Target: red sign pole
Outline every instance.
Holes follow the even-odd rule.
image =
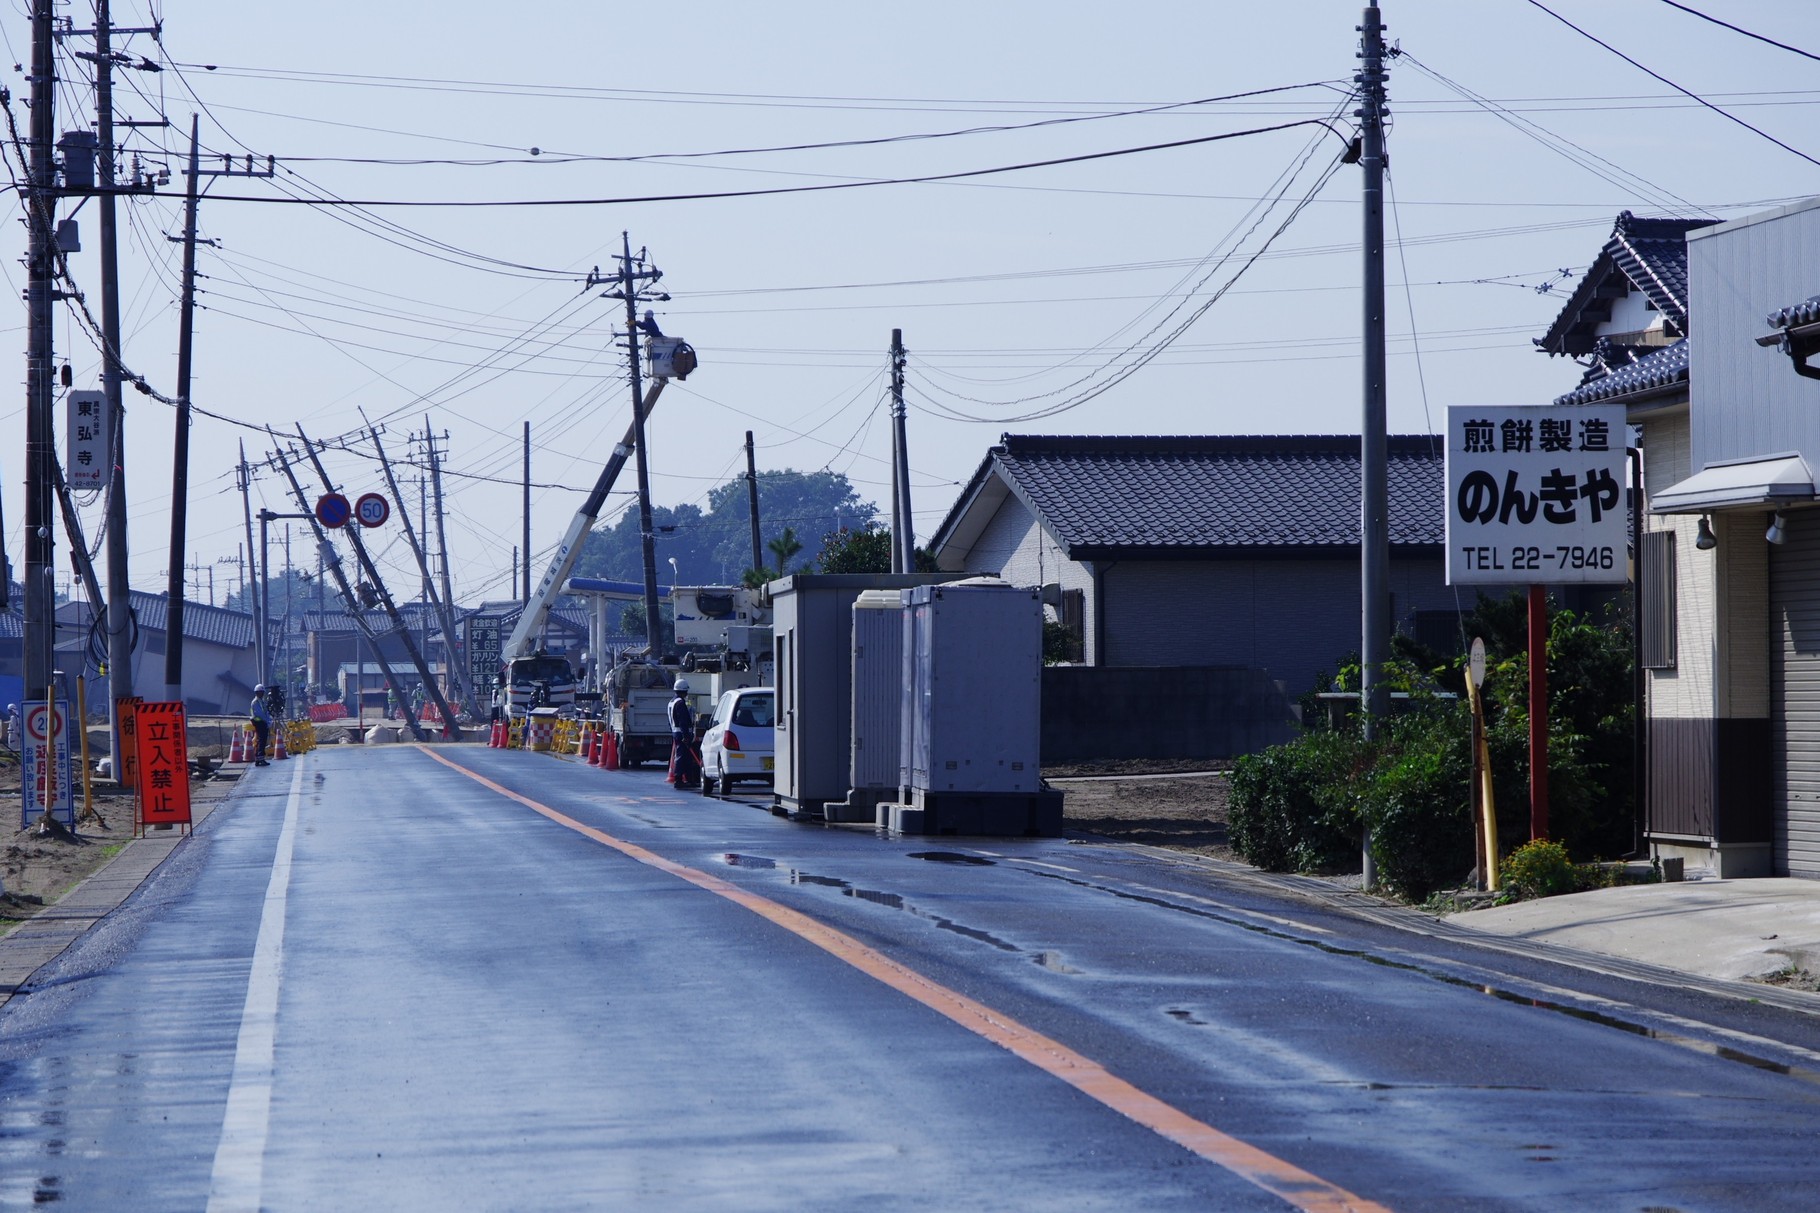
[[[1528,592],[1529,732],[1530,766],[1530,811],[1532,840],[1548,838],[1549,828],[1548,775],[1548,745],[1549,723],[1547,684],[1547,647],[1548,625],[1547,589],[1539,585],[1530,585]]]

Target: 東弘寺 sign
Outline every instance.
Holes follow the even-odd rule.
[[[1628,580],[1628,513],[1625,493],[1627,432],[1623,407],[1453,406],[1448,409],[1447,457],[1446,574],[1449,584],[1621,583]]]

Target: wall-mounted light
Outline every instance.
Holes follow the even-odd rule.
[[[1781,510],[1773,513],[1771,522],[1765,534],[1766,541],[1771,544],[1780,545],[1786,541],[1785,518]]]
[[[1718,542],[1716,536],[1711,527],[1709,515],[1702,515],[1699,521],[1695,545],[1697,549],[1705,551],[1715,549]]]

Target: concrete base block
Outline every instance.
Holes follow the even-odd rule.
[[[823,805],[824,819],[831,823],[854,824],[877,824],[880,802],[896,794],[894,789],[853,788],[845,801],[828,802]]]
[[[894,834],[922,835],[926,832],[926,816],[924,810],[908,805],[896,803],[880,803],[876,809],[876,824]]]
[[[1032,793],[978,793],[942,792],[911,788],[908,805],[891,805],[891,829],[898,832],[939,835],[1059,837],[1062,832],[1062,792],[1048,789]]]
[[[395,743],[398,738],[397,729],[385,726],[375,725],[366,732],[364,740],[368,744],[382,744]]]

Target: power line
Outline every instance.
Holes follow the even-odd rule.
[[[978,169],[896,178],[885,178],[750,190],[617,197],[611,198],[473,200],[352,200],[332,196],[324,198],[272,197],[214,194],[210,200],[348,208],[404,207],[471,208],[597,206],[761,197],[847,190],[885,186],[944,182],[1088,162],[1200,145],[1309,126],[1319,126],[1340,137],[1325,119],[1308,119],[1187,139]]]
[[[1675,0],[1662,0],[1671,7],[1750,38],[1815,61],[1820,61],[1819,55],[1765,36],[1710,15]]]
[[[1820,168],[1820,161],[1780,140],[1653,70],[1552,10],[1538,0],[1527,0],[1527,2],[1586,38],[1640,70],[1723,117],[1813,165]]]

